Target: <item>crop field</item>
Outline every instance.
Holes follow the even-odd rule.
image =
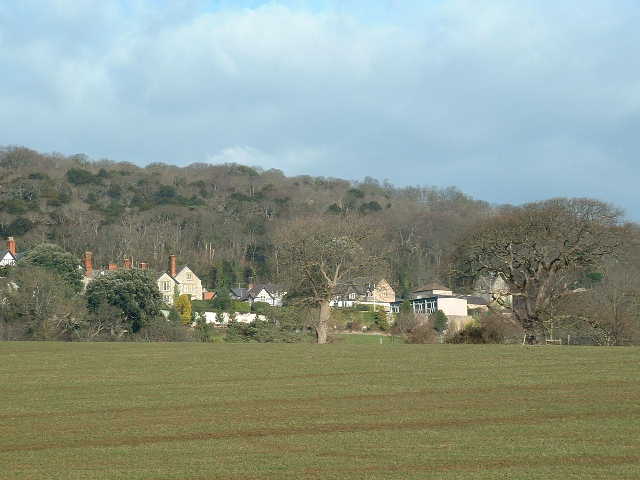
[[[426,345],[266,345],[30,343],[0,343],[0,479],[326,479],[640,479],[640,349],[618,348]]]

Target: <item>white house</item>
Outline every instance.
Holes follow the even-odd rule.
[[[247,289],[243,288],[231,288],[231,297],[236,300],[248,302],[252,304],[256,302],[266,303],[272,306],[282,306],[284,297],[287,293],[284,289],[277,285],[271,284],[258,284]]]
[[[390,311],[392,302],[395,302],[396,297],[395,292],[389,283],[384,278],[375,284],[367,284],[363,285],[356,283],[347,283],[338,286],[335,294],[330,303],[330,306],[340,308],[350,308],[357,304],[371,305],[384,308],[385,310]]]
[[[468,302],[466,297],[454,295],[450,289],[436,284],[429,284],[417,289],[412,292],[412,298],[409,300],[414,313],[428,315],[439,310],[449,317],[467,317]],[[399,301],[392,303],[392,312],[398,313],[403,302]]]
[[[157,278],[158,287],[165,303],[169,305],[174,304],[174,295],[189,295],[192,300],[201,300],[203,297],[203,290],[202,283],[198,276],[187,266],[177,267],[175,255],[170,255],[168,271],[160,274]]]
[[[8,237],[6,250],[0,252],[0,267],[10,266],[14,266],[19,258],[23,257],[23,254],[18,254],[16,248],[16,243],[13,237]]]

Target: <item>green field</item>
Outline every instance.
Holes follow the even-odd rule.
[[[0,343],[0,479],[363,479],[640,479],[640,349],[615,348],[425,345],[267,345],[28,343]]]
[[[366,334],[355,334],[336,334],[332,335],[334,343],[343,344],[359,345],[402,344],[406,342],[401,337],[388,335]]]

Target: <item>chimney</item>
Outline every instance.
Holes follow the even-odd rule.
[[[109,271],[113,271],[117,270],[117,265],[113,263],[109,263],[108,265],[108,269]]]
[[[131,259],[127,258],[125,258],[123,262],[123,268],[126,269],[131,269],[132,267],[132,263]]]
[[[171,277],[175,277],[177,274],[177,272],[176,255],[170,255],[169,258],[169,266],[168,273],[169,273]]]
[[[140,262],[139,265],[139,269],[143,270],[147,270],[148,268],[148,263],[144,262]]]
[[[93,274],[93,269],[92,252],[88,251],[86,251],[84,255],[83,261],[85,269],[85,276],[89,277]]]
[[[7,242],[7,249],[15,258],[16,254],[16,243],[14,237],[8,237]]]

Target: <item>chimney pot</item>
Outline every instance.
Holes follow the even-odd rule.
[[[113,263],[109,263],[108,265],[108,269],[109,271],[113,271],[117,270],[117,265]]]
[[[123,262],[123,268],[126,269],[131,269],[132,267],[132,263],[131,259],[127,258],[125,258]]]
[[[14,237],[11,236],[7,238],[7,249],[15,258],[16,254],[16,243]]]
[[[148,268],[148,263],[144,262],[140,262],[139,265],[139,269],[143,270],[147,270]]]
[[[169,258],[169,273],[171,277],[175,277],[177,274],[177,270],[176,255],[170,255]]]
[[[92,275],[93,271],[93,265],[92,252],[88,251],[86,251],[84,255],[84,259],[85,275],[86,276],[88,277]]]

